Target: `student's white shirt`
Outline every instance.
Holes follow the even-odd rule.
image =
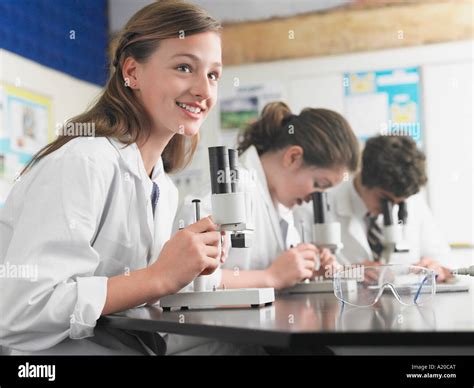
[[[338,258],[345,264],[361,262],[365,260],[374,260],[367,238],[367,227],[365,217],[367,209],[361,198],[355,189],[353,179],[349,179],[329,191],[328,200],[331,210],[331,220],[341,223],[341,239],[344,246]],[[392,258],[392,263],[400,263],[413,264],[418,262],[422,256],[427,256],[445,265],[449,264],[449,246],[443,237],[435,220],[423,196],[419,193],[407,198],[407,207],[408,219],[404,235],[410,249],[410,253],[397,254]],[[310,235],[313,221],[312,203],[307,203],[294,209],[296,223],[303,221],[307,235]],[[394,211],[394,219],[397,219],[396,210],[395,206]],[[379,218],[381,228],[381,216]]]
[[[273,261],[291,245],[296,245],[300,240],[298,232],[295,228],[292,211],[273,202],[270,195],[264,170],[255,147],[251,146],[238,158],[245,177],[242,183],[246,190],[250,191],[253,200],[252,207],[253,241],[250,248],[230,248],[226,262],[222,268],[231,269],[247,270],[254,269],[259,270],[268,268]],[[204,189],[200,195],[190,195],[185,198],[175,221],[174,229],[177,229],[180,222],[185,224],[193,222],[194,211],[191,200],[197,197],[201,199],[201,213],[203,217],[212,213],[210,189]],[[217,274],[213,283],[218,285]],[[210,188],[209,182],[205,187]]]
[[[293,212],[292,210],[286,207],[279,203],[277,207],[277,212],[279,216],[280,222],[280,227],[284,243],[285,250],[297,245],[301,242],[300,229],[295,223]]]
[[[159,186],[160,195],[153,219],[151,202],[152,182],[146,172],[136,143],[124,148],[122,143],[104,138],[76,138],[41,160],[15,184],[0,214],[0,264],[14,266],[27,265],[38,270],[37,281],[21,278],[3,278],[0,283],[0,344],[24,352],[45,351],[49,354],[63,353],[72,354],[123,354],[124,347],[116,340],[95,327],[105,303],[108,277],[123,274],[146,267],[156,260],[164,243],[170,238],[172,222],[176,213],[178,193],[170,178],[165,174],[161,158],[155,167],[152,178]]]

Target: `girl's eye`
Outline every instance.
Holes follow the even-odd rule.
[[[177,66],[177,70],[184,72],[190,73],[191,71],[191,69],[189,65],[184,64]]]
[[[220,78],[219,77],[217,73],[210,73],[209,76],[210,79],[214,81],[216,81]]]

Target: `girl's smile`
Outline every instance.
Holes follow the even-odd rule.
[[[176,104],[184,113],[186,115],[193,119],[201,119],[204,114],[205,110],[205,108],[201,105],[197,103],[192,103],[176,102]]]
[[[183,39],[177,38],[163,39],[156,50],[146,62],[142,63],[132,60],[126,67],[125,74],[132,79],[136,79],[135,91],[153,120],[154,130],[161,134],[193,136],[199,131],[200,127],[217,100],[217,94],[218,80],[221,74],[221,37],[215,32],[211,31],[188,36]]]

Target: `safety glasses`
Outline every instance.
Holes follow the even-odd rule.
[[[380,298],[384,291],[391,291],[397,300],[404,305],[420,305],[431,301],[435,294],[436,290],[436,275],[435,271],[425,268],[416,266],[392,264],[394,265],[362,266],[354,266],[343,270],[336,273],[333,278],[333,283],[335,296],[344,303],[355,306],[362,307],[366,307],[374,305]],[[355,286],[347,287],[347,282],[355,283]]]

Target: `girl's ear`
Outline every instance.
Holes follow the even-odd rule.
[[[124,62],[122,68],[122,72],[124,79],[124,86],[133,89],[139,89],[137,74],[137,72],[138,62],[132,57],[127,57]]]
[[[283,155],[283,163],[284,167],[291,167],[289,166],[299,167],[303,162],[303,155],[304,151],[301,146],[294,145],[289,147],[285,150],[285,151]]]

